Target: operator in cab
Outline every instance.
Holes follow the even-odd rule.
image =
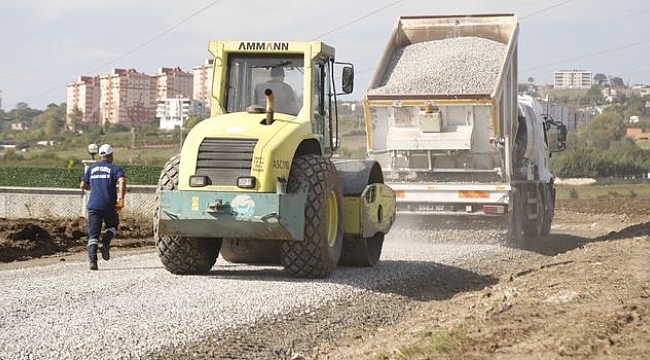
[[[274,95],[274,111],[293,115],[297,115],[298,109],[295,94],[290,85],[284,82],[285,74],[283,67],[273,67],[270,71],[270,80],[256,85],[255,90],[255,99],[257,104],[264,106],[266,106],[265,90],[270,89]]]

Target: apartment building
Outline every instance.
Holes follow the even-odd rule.
[[[193,77],[192,73],[182,71],[179,67],[173,68],[164,68],[159,68],[154,77],[156,84],[156,99],[175,98],[191,98],[193,89]]]
[[[73,117],[81,115],[80,121],[88,123],[92,122],[97,123],[99,118],[100,86],[100,80],[99,76],[80,76],[77,81],[66,84],[67,90],[67,97],[66,102],[67,106],[66,125],[70,128],[72,127]]]
[[[554,72],[554,89],[587,89],[591,88],[593,82],[592,79],[592,73],[589,71],[581,70],[577,70],[562,70]]]
[[[157,115],[158,100],[164,103],[169,99],[173,102],[179,99],[183,101],[194,98],[200,103],[200,107],[193,103],[189,105],[191,114],[204,117],[209,114],[210,92],[213,72],[212,68],[213,60],[206,60],[205,65],[194,67],[191,73],[182,70],[178,67],[172,68],[160,67],[154,75],[149,75],[139,72],[134,69],[112,69],[109,75],[87,76],[80,76],[78,80],[67,84],[67,114],[66,118],[68,126],[72,126],[73,118],[81,116],[81,121],[85,123],[94,123],[101,127],[107,124],[124,124],[130,126],[138,126],[152,123]],[[169,124],[161,125],[161,128],[175,128],[180,120],[170,120]]]
[[[207,59],[203,65],[194,67],[192,68],[194,81],[193,82],[193,98],[201,102],[209,114],[210,110],[211,91],[213,75],[213,59]]]
[[[101,91],[99,111],[102,125],[107,123],[114,124],[122,123],[131,126],[140,126],[152,122],[155,114],[156,102],[156,83],[155,78],[143,73],[138,72],[134,69],[113,69],[109,75],[100,76],[100,83]]]
[[[165,99],[158,99],[157,102],[156,116],[160,122],[159,128],[165,130],[172,130],[176,127],[183,127],[183,125],[187,119],[192,116],[206,117],[206,110],[202,102],[189,98],[167,98]]]

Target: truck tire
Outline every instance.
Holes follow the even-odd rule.
[[[379,260],[383,245],[385,234],[383,233],[377,233],[370,238],[360,239],[344,239],[339,265],[348,266],[365,266],[363,267],[374,266]]]
[[[157,205],[153,220],[154,232],[154,237],[158,255],[165,268],[170,272],[176,274],[202,274],[208,272],[215,263],[218,255],[221,244],[221,239],[196,238],[176,236],[159,235],[158,221],[159,217],[159,198],[161,190],[175,190],[178,186],[178,171],[180,163],[180,156],[176,155],[169,159],[161,173],[158,184],[155,201]]]
[[[536,186],[527,186],[527,192],[528,190],[526,205],[526,216],[524,224],[524,236],[531,237],[536,237],[541,235],[545,216],[545,208],[541,191],[543,191]],[[536,219],[529,219],[528,214],[536,214]]]
[[[233,238],[223,238],[222,245],[220,251],[221,257],[225,260],[232,263],[265,264],[280,264],[279,250],[281,245],[280,241],[257,240]]]
[[[287,193],[295,193],[306,190],[307,196],[304,208],[304,233],[302,241],[284,241],[280,249],[280,260],[286,271],[294,277],[305,278],[325,278],[333,272],[337,265],[341,254],[343,230],[342,208],[343,204],[340,178],[333,163],[328,159],[318,155],[307,154],[295,158],[290,171],[287,187]]]
[[[525,219],[525,197],[522,196],[523,189],[518,189],[513,194],[513,208],[507,220],[506,233],[506,245],[510,247],[523,249],[526,245],[526,240],[523,235],[523,231]]]
[[[551,184],[546,183],[542,185],[543,189],[544,209],[544,220],[541,233],[544,237],[550,235],[552,222],[554,215],[554,190]]]

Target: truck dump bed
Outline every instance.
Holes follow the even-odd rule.
[[[496,97],[505,74],[516,65],[517,23],[516,17],[510,13],[491,15],[436,16],[418,16],[398,18],[385,50],[370,81],[366,95],[368,99],[386,99],[405,98],[411,99],[454,98],[459,95],[469,98],[490,96]]]
[[[510,156],[517,125],[517,18],[511,14],[435,16],[398,17],[385,49],[372,77],[365,96],[365,113],[368,155],[382,164],[387,182],[396,192],[398,212],[431,212],[483,214],[485,206],[507,203],[511,182],[512,166]]]

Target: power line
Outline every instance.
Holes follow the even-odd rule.
[[[632,47],[649,42],[650,42],[650,39],[647,39],[610,49],[603,50],[588,54],[566,59],[530,68],[522,70],[524,71],[530,71],[548,67],[571,61],[583,59],[604,54],[615,51]],[[575,0],[567,0],[560,3],[547,7],[524,16],[519,19],[522,19],[536,15],[540,13],[565,4]],[[650,11],[650,9],[647,9],[640,12],[636,12],[630,15],[624,17],[624,18],[641,15]],[[646,72],[650,71],[650,68],[643,70],[637,71],[620,75],[620,76],[624,76]],[[616,18],[614,21],[618,21],[623,18]],[[579,30],[577,27],[573,30]]]
[[[14,45],[20,45],[15,48],[30,44],[28,40],[33,37],[49,29],[52,25],[61,21],[66,17],[74,13],[83,4],[83,0],[74,6],[70,9],[66,11],[61,15],[52,20],[48,21],[40,26],[36,28],[31,31],[21,31],[23,33],[13,34],[4,50],[8,53],[10,53],[15,50]]]
[[[397,4],[404,0],[398,0],[386,5],[371,12],[353,20],[347,23],[341,25],[335,28],[315,37],[309,40],[316,40],[339,30],[346,27],[354,24],[373,15]]]
[[[528,14],[521,17],[518,19],[520,20],[534,16],[541,13],[549,10],[566,4],[576,0],[566,0],[556,4],[552,5],[533,12],[533,13]],[[388,5],[383,8],[377,10],[370,14],[359,19],[360,20],[382,10],[387,7],[391,6],[395,4],[400,1],[396,1],[396,2]],[[356,72],[357,74],[364,73],[372,70],[375,68],[367,68]],[[324,34],[325,35],[331,32],[338,30],[338,28]],[[343,27],[355,22],[354,20],[353,22],[347,24],[342,26]]]
[[[611,26],[612,23],[623,21],[629,18],[644,15],[650,12],[650,8],[645,10],[634,11],[628,15],[619,17],[615,17],[608,22],[608,26]],[[582,30],[582,27],[574,27],[558,32],[550,33],[540,37],[545,38],[555,37],[568,33]]]
[[[566,4],[571,2],[575,0],[566,0],[556,4],[552,5],[536,11],[532,13],[520,17],[520,20],[534,16],[538,14],[549,10]]]
[[[567,62],[591,57],[600,55],[636,46],[646,43],[650,42],[650,38],[647,39],[628,44],[617,47],[596,52],[588,54],[566,59],[526,69],[523,71],[530,71],[555,65]]]
[[[194,17],[205,11],[220,2],[222,0],[215,0],[206,6],[188,16],[170,27],[162,32],[147,40],[141,44],[106,63],[103,64],[98,67],[85,73],[92,73],[96,71],[100,70],[109,65],[137,51],[168,33],[190,20]]]
[[[186,17],[165,30],[161,32],[132,49],[109,61],[93,69],[86,72],[86,74],[93,73],[100,70],[109,65],[133,53],[151,43],[175,29],[193,18],[198,15],[207,10],[221,1],[222,0],[215,0],[210,3],[204,7]],[[41,93],[27,100],[30,101],[39,98],[43,96],[51,93],[58,90],[60,87],[56,87]]]
[[[626,73],[617,75],[618,77],[622,77],[631,75],[643,73],[648,72],[650,72],[650,68],[648,68],[646,69],[640,70]]]

